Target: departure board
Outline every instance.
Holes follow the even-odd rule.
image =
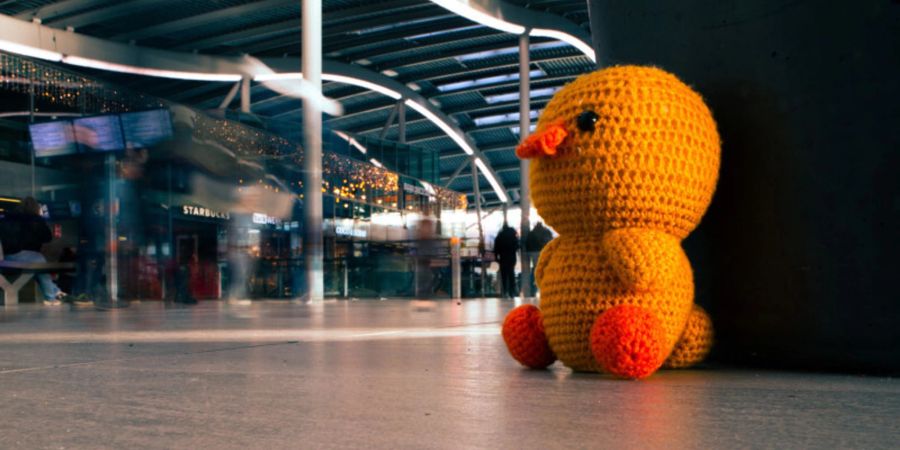
[[[29,124],[29,130],[36,157],[47,157],[76,154],[78,151],[71,121],[56,121],[43,123]]]
[[[124,130],[125,141],[128,148],[145,148],[154,146],[171,138],[173,134],[172,122],[169,111],[165,109],[147,111],[121,114],[122,125]]]
[[[125,146],[121,123],[118,115],[107,115],[81,118],[73,120],[76,140],[83,152],[106,152],[123,150]]]

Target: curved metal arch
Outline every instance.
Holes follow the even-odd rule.
[[[235,58],[183,53],[128,45],[67,31],[58,30],[33,22],[27,22],[0,14],[0,50],[47,60],[103,70],[186,80],[235,82],[248,77],[260,78],[244,58]],[[476,145],[452,119],[411,88],[389,77],[358,66],[327,60],[323,62],[323,79],[352,84],[379,92],[399,100],[432,122],[475,160],[501,201],[507,204],[508,196],[499,176],[491,169],[489,160],[481,154]],[[273,76],[298,76],[290,70],[301,67],[298,59],[279,59],[265,62],[277,72]]]
[[[575,47],[594,62],[598,61],[591,43],[591,37],[583,28],[566,19],[550,13],[532,10],[505,2],[501,0],[430,0],[431,2],[480,24],[517,35],[526,33],[532,36],[553,38],[566,42]]]

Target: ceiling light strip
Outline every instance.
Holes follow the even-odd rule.
[[[236,82],[242,79],[241,74],[221,74],[180,71],[150,68],[140,67],[81,57],[77,56],[66,55],[62,57],[62,62],[71,65],[93,69],[138,75],[173,79],[199,81]]]
[[[475,162],[478,167],[482,172],[482,173],[491,185],[493,189],[499,198],[501,202],[506,203],[508,202],[508,198],[506,194],[498,182],[491,173],[488,169],[486,165],[481,158],[475,158]]]
[[[590,44],[575,36],[560,30],[540,28],[529,29],[525,26],[502,19],[504,9],[511,8],[533,13],[527,9],[503,4],[502,0],[495,2],[487,2],[491,5],[490,9],[498,9],[494,14],[483,10],[484,6],[473,0],[429,0],[433,3],[449,11],[487,27],[518,35],[524,34],[527,29],[529,35],[539,37],[547,37],[559,40],[573,46],[594,62],[596,63],[596,53]]]

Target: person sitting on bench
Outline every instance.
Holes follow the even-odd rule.
[[[41,215],[41,206],[33,197],[26,197],[14,211],[5,215],[0,223],[0,239],[4,253],[4,260],[27,263],[47,263],[46,257],[40,252],[42,245],[52,240],[52,234],[49,227]],[[60,301],[66,296],[53,281],[50,274],[42,273],[37,275],[37,280],[45,299],[43,304],[52,306],[61,305]]]

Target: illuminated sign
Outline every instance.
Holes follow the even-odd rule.
[[[197,206],[187,205],[182,206],[182,212],[184,215],[208,218],[221,219],[230,219],[229,213],[224,213],[216,211],[211,210],[207,208]]]
[[[355,237],[360,238],[367,238],[367,231],[364,229],[360,229],[356,228],[337,225],[335,228],[335,234],[338,235]]]
[[[278,219],[261,213],[252,213],[252,222],[255,224],[260,224],[267,225],[265,224],[274,225],[278,225],[282,222]]]

